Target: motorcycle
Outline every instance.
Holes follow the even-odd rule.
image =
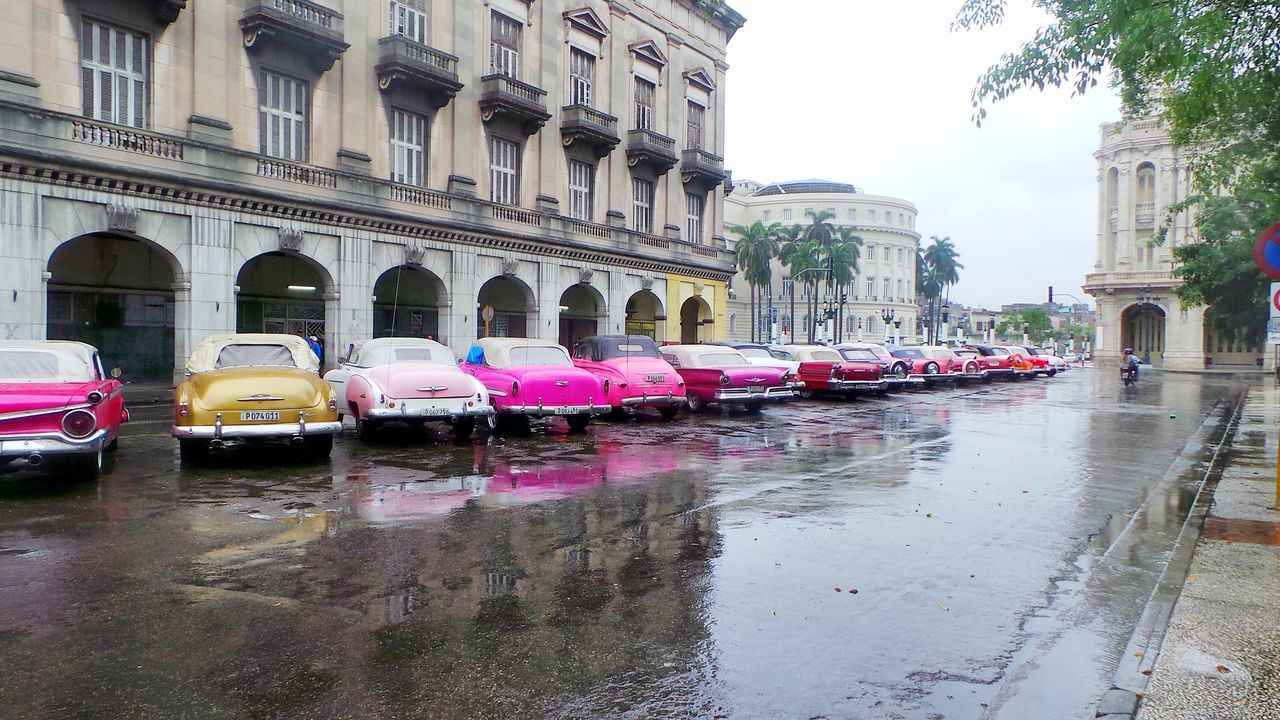
[[[1125,387],[1126,387],[1136,384],[1137,380],[1137,373],[1134,368],[1124,367],[1121,370],[1121,378]]]

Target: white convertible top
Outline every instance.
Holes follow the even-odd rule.
[[[843,362],[844,358],[835,347],[816,345],[782,345],[777,348],[792,354],[798,361],[807,362]]]
[[[348,361],[352,365],[366,367],[404,361],[417,362],[429,362],[456,365],[457,361],[451,349],[431,339],[406,337],[381,337],[355,344],[354,349]]]
[[[750,364],[740,351],[729,346],[688,344],[663,346],[659,348],[663,356],[671,356],[675,358],[677,367],[694,368],[734,366],[749,366]],[[709,365],[704,360],[709,356],[734,356],[734,362],[721,362],[717,359]]]
[[[96,348],[84,343],[73,341],[0,341],[0,382],[82,382],[96,379],[97,373],[93,360]]]
[[[552,341],[532,338],[521,338],[489,337],[476,340],[466,360],[476,364],[475,349],[479,348],[483,354],[483,363],[491,367],[500,368],[508,368],[513,365],[512,350],[519,348],[537,348],[558,349],[564,356],[564,366],[572,365],[568,351],[562,346]]]
[[[187,361],[186,370],[190,373],[204,372],[223,367],[250,366],[291,366],[312,371],[319,371],[319,361],[305,340],[297,336],[285,334],[251,333],[235,333],[208,336],[200,343]],[[266,362],[248,353],[237,353],[234,346],[281,347],[285,351]],[[223,356],[223,351],[231,346],[232,350],[227,356]]]

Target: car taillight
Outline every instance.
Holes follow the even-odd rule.
[[[519,386],[517,381],[513,381],[511,388],[511,396],[515,398],[518,394]]]
[[[726,374],[722,374],[720,381],[721,385],[726,386],[730,384],[730,379]]]
[[[330,412],[337,412],[337,404],[336,397],[331,396],[328,401],[328,407]]]
[[[74,410],[65,414],[62,420],[62,429],[69,436],[76,438],[83,438],[92,433],[96,426],[96,418],[94,414],[84,410]]]
[[[792,381],[792,377],[790,373],[784,372],[779,380],[783,384],[788,384]]]
[[[184,416],[188,415],[189,409],[189,405],[187,401],[183,401],[178,404],[178,413],[180,416]]]
[[[92,405],[96,405],[100,403],[104,398],[101,392],[95,390],[88,393],[87,397],[87,401]]]

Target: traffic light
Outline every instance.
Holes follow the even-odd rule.
[[[1051,306],[1054,302],[1053,295],[1053,287],[1049,285],[1048,290],[1048,302]]]

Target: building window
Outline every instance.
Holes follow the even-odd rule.
[[[792,209],[787,208],[783,210],[783,221],[792,221]]]
[[[687,149],[701,149],[703,146],[703,128],[705,116],[705,108],[701,105],[692,101],[688,103],[687,128]]]
[[[259,86],[261,149],[262,154],[284,160],[305,161],[308,155],[307,112],[309,90],[305,82],[264,70],[260,75]]]
[[[891,290],[891,278],[883,278],[882,283],[882,288],[883,292],[882,297],[886,299],[892,299]]]
[[[1138,167],[1136,175],[1137,181],[1137,203],[1154,203],[1154,195],[1155,171],[1153,164],[1143,163]]]
[[[635,80],[634,95],[634,129],[651,130],[654,111],[655,85],[651,82],[638,76]]]
[[[904,263],[905,259],[905,254],[904,249],[901,247],[897,249],[897,259],[899,264]]]
[[[875,245],[866,245],[866,259],[869,261],[875,261]]]
[[[791,276],[784,276],[781,285],[782,299],[791,299],[794,287],[794,282]]]
[[[391,156],[391,180],[395,182],[420,186],[425,185],[426,129],[427,125],[426,118],[417,114],[392,109],[390,116]]]
[[[876,210],[873,209],[868,211],[869,215],[869,222],[874,223],[876,222]]]
[[[390,0],[390,34],[399,35],[419,43],[426,44],[426,15],[423,0]]]
[[[897,282],[897,296],[900,300],[905,302],[906,298],[905,292],[905,284],[904,280],[900,279]]]
[[[763,210],[763,221],[767,223],[771,220],[771,210]]]
[[[688,193],[686,197],[686,238],[689,242],[696,243],[700,242],[702,236],[703,216],[705,204],[705,196],[698,194]]]
[[[491,73],[502,75],[515,79],[519,79],[520,63],[521,22],[497,12],[493,12],[491,27]]]
[[[142,128],[147,126],[147,73],[149,65],[149,51],[147,38],[142,34],[107,25],[93,20],[85,19],[82,24],[81,51],[81,63],[83,114],[95,120]]]
[[[592,106],[592,91],[595,63],[595,57],[576,47],[570,50],[570,104]]]
[[[857,209],[849,209],[847,214],[850,221],[857,221]]]
[[[868,298],[873,300],[877,299],[875,296],[875,277],[868,277],[866,281],[866,294]]]
[[[826,208],[826,212],[833,218],[837,217],[836,216],[836,209],[834,208]]]
[[[594,175],[594,168],[591,164],[576,160],[569,160],[569,182],[570,216],[575,219],[586,221],[590,221],[592,217],[592,194]]]
[[[494,136],[489,142],[490,162],[491,202],[507,205],[518,205],[518,189],[519,145],[515,142]]]
[[[638,232],[647,233],[652,233],[654,185],[652,181],[641,179],[633,179],[633,229]]]
[[[905,217],[904,213],[899,213],[898,215],[899,223],[897,223],[901,226],[905,226],[906,222],[905,221]]]

